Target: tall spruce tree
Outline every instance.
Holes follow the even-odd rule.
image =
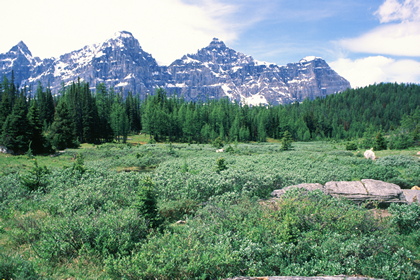
[[[8,115],[4,123],[2,128],[2,132],[0,140],[0,144],[4,145],[4,146],[18,154],[22,154],[28,151],[30,142],[30,126],[27,118],[27,114],[28,110],[27,107],[26,98],[23,94],[18,97],[13,107],[11,114]]]
[[[116,138],[119,143],[122,139],[123,144],[124,143],[126,142],[130,127],[129,126],[129,120],[127,115],[126,110],[121,101],[118,97],[119,100],[115,102],[112,106],[111,111],[111,118],[110,116],[111,123],[111,127]]]
[[[113,140],[113,131],[112,131],[110,118],[111,114],[111,109],[115,93],[112,90],[109,92],[104,83],[99,83],[96,88],[95,99],[98,114],[98,118],[96,121],[96,126],[98,127],[99,137],[100,142],[109,142]]]
[[[73,120],[66,101],[62,98],[59,102],[56,108],[54,119],[53,123],[52,123],[49,135],[52,146],[55,149],[61,150],[67,148],[71,148],[78,147],[77,139],[76,130],[75,124]]]
[[[44,89],[41,84],[42,83],[38,83],[38,86],[35,95],[35,97],[37,101],[37,106],[39,110],[39,116],[40,122],[44,125],[48,127],[52,122],[54,118],[54,111],[55,111],[53,98],[52,95],[51,90],[52,89],[48,88],[44,91]]]
[[[32,100],[27,116],[29,125],[29,130],[28,132],[30,140],[30,148],[33,154],[38,154],[45,153],[50,151],[48,142],[44,136],[42,130],[42,123],[39,117],[40,113],[39,114],[39,109],[36,100]]]
[[[0,104],[0,127],[2,127],[4,122],[6,121],[7,116],[11,114],[14,104],[16,98],[18,93],[15,89],[16,89],[9,81],[5,75],[3,78],[1,89],[2,88]]]

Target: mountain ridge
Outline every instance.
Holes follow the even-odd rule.
[[[209,45],[192,54],[187,54],[176,60],[167,66],[160,66],[150,53],[144,51],[139,42],[129,31],[115,32],[111,38],[98,44],[88,45],[78,50],[53,58],[41,59],[32,55],[28,48],[22,40],[8,52],[0,55],[0,75],[10,77],[13,70],[15,83],[21,87],[29,87],[29,93],[38,83],[50,87],[53,93],[58,93],[63,85],[68,85],[79,78],[87,82],[94,88],[99,82],[124,93],[131,91],[145,97],[159,87],[163,88],[171,95],[179,96],[191,101],[215,99],[227,97],[234,101],[255,105],[262,104],[281,104],[301,101],[306,98],[312,99],[342,91],[350,87],[350,83],[331,69],[323,59],[316,57],[306,57],[296,63],[290,63],[285,66],[260,62],[250,56],[227,47],[223,41],[213,38]]]

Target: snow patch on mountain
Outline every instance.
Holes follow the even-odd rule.
[[[44,87],[50,86],[53,93],[59,92],[63,83],[67,85],[79,79],[89,82],[92,89],[100,82],[109,87],[115,87],[124,94],[130,91],[145,97],[159,87],[165,88],[169,95],[173,94],[192,101],[214,99],[227,97],[233,100],[251,105],[287,103],[335,93],[349,88],[350,84],[329,67],[327,63],[319,57],[311,56],[303,58],[297,63],[290,63],[283,67],[272,63],[258,61],[251,57],[227,47],[223,41],[215,37],[209,45],[192,54],[185,55],[168,66],[159,66],[154,58],[142,49],[139,43],[130,32],[122,31],[114,34],[110,39],[98,44],[88,46],[56,58],[42,60],[32,55],[24,43],[20,42],[7,53],[0,55],[0,75],[10,76],[14,71],[16,81],[20,87],[31,86],[36,89],[36,85],[39,81]]]

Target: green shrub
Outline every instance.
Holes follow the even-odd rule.
[[[179,220],[184,219],[188,216],[192,215],[196,212],[200,205],[196,201],[189,199],[179,199],[181,200],[162,201],[159,205],[159,212],[160,216],[166,219],[167,221],[172,222]]]
[[[281,140],[281,149],[285,151],[288,150],[292,149],[292,146],[293,140],[292,136],[290,132],[286,130],[283,134],[283,136]]]
[[[420,161],[419,159],[412,156],[400,155],[392,155],[388,156],[382,157],[376,160],[376,164],[384,166],[404,167],[405,168],[417,165],[417,166],[420,165]]]
[[[231,193],[213,198],[184,225],[175,225],[167,232],[150,238],[141,248],[130,256],[106,260],[106,270],[111,278],[128,279],[215,279],[243,275],[251,276],[272,275],[293,275],[310,276],[322,274],[333,275],[343,274],[350,275],[365,275],[388,279],[419,279],[420,275],[412,261],[413,255],[407,250],[401,247],[393,236],[384,231],[384,225],[375,220],[368,210],[356,206],[346,201],[330,197],[320,192],[303,192],[298,190],[286,194],[284,199],[274,202],[258,203],[254,200],[239,196]]]
[[[358,149],[356,148],[358,148],[356,143],[354,142],[347,142],[346,145],[346,150],[350,151],[354,151]]]
[[[92,210],[90,211],[81,211],[76,214],[69,214],[46,220],[41,226],[38,240],[31,244],[40,257],[46,260],[54,263],[66,260],[70,260],[85,255],[89,255],[97,257],[101,259],[108,256],[125,255],[129,254],[136,246],[140,242],[145,239],[148,233],[147,225],[144,218],[138,216],[138,212],[133,209],[117,210],[105,212]]]
[[[153,183],[150,178],[146,178],[139,184],[134,204],[133,202],[134,207],[138,212],[139,216],[143,217],[150,228],[157,228],[162,224],[162,220],[159,216],[159,213],[157,207],[157,201],[155,187]]]
[[[34,267],[32,263],[17,256],[6,255],[0,252],[0,278],[6,280],[11,280],[15,279],[24,280],[36,280],[41,278],[35,271]]]
[[[223,148],[224,144],[224,143],[221,137],[218,137],[214,139],[212,143],[213,147],[214,147],[218,149]]]
[[[216,172],[219,173],[222,171],[227,170],[227,167],[226,162],[224,158],[218,158],[216,161]]]
[[[406,149],[412,146],[413,146],[414,142],[413,138],[410,134],[404,133],[401,133],[397,134],[393,134],[389,137],[388,144],[388,148],[391,149],[399,150]]]
[[[411,231],[416,231],[420,230],[420,205],[416,203],[410,204],[392,204],[388,209],[392,215],[391,222],[398,228],[401,233],[406,234],[413,232]]]
[[[50,172],[48,168],[46,166],[40,167],[36,159],[33,160],[34,166],[31,170],[30,170],[28,174],[24,176],[21,176],[21,182],[23,187],[29,192],[41,190],[41,191],[45,191],[45,189],[48,184],[49,176]]]
[[[396,167],[390,166],[386,166],[378,164],[372,162],[366,162],[368,163],[360,164],[354,167],[354,171],[352,171],[356,174],[352,177],[354,178],[363,179],[372,179],[385,181],[389,181],[400,176],[401,174]]]

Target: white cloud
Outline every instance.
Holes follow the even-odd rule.
[[[344,39],[338,42],[341,46],[350,51],[355,52],[379,54],[403,56],[420,56],[420,22],[404,22],[404,23],[384,25],[372,30],[361,36],[356,38]]]
[[[381,23],[386,23],[394,21],[420,21],[420,0],[406,0],[402,2],[395,0],[386,0],[379,8],[375,13],[379,18]]]
[[[410,83],[419,83],[420,79],[420,62],[408,59],[402,59],[398,60],[382,56],[371,56],[369,57],[353,60],[346,58],[342,58],[330,63],[330,66],[339,74],[349,80],[353,88],[361,87],[376,83],[387,82]]]
[[[420,55],[420,0],[407,0],[403,1],[395,0],[385,0],[384,2],[374,14],[379,18],[381,25],[356,38],[350,38],[339,40],[338,45],[353,56],[363,54],[375,54],[375,56],[369,56],[353,60],[348,58],[341,58],[331,63],[331,65],[339,74],[348,79],[353,87],[360,87],[375,83],[385,82],[416,83],[420,83],[420,62],[416,60]],[[400,57],[408,57],[406,60]]]
[[[386,0],[374,14],[377,15],[382,25],[374,29],[367,32],[359,37],[343,39],[338,42],[343,48],[353,52],[389,55],[415,57],[420,57],[420,0],[406,0],[402,2],[397,0]]]

